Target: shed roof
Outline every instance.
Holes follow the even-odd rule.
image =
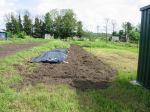
[[[150,9],[150,5],[146,5],[148,6],[143,7],[140,9],[141,11],[145,10]]]

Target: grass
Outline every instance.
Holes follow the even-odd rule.
[[[12,38],[7,39],[9,40],[0,40],[0,45],[9,44],[21,44],[26,43],[39,42],[48,42],[46,41],[48,40],[42,39],[37,38],[37,39],[27,36],[26,35],[26,39]]]
[[[41,46],[37,47],[27,50],[19,52],[14,55],[9,56],[0,60],[0,112],[149,112],[150,108],[150,92],[142,87],[134,86],[129,83],[130,80],[136,79],[136,73],[138,52],[137,45],[133,44],[115,43],[99,41],[94,42],[86,41],[66,41],[66,42],[58,40],[52,40]],[[21,79],[21,78],[14,68],[13,69],[12,64],[17,63],[24,65],[27,60],[34,56],[38,55],[40,52],[59,47],[65,47],[63,48],[69,47],[69,43],[74,43],[80,45],[86,49],[87,51],[92,53],[109,65],[117,69],[118,73],[111,85],[111,86],[105,89],[99,90],[89,90],[83,91],[71,89],[68,85],[47,85],[39,84],[35,86],[29,86],[18,92],[8,86],[15,83]],[[29,40],[24,40],[25,43]],[[35,40],[31,41],[35,43]]]

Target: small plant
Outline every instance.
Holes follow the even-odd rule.
[[[24,32],[22,32],[18,34],[17,37],[18,38],[25,39],[26,37],[26,33]]]

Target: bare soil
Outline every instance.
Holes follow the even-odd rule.
[[[0,48],[0,58],[3,57],[13,54],[14,54],[19,51],[34,47],[35,46],[39,45],[39,43],[29,43],[27,44],[13,44],[1,45]]]
[[[21,65],[15,64],[14,66],[18,71],[22,77],[24,79],[23,80],[16,84],[12,86],[20,90],[22,88],[29,85],[35,85],[39,83],[50,84],[68,84],[72,87],[79,89],[85,90],[86,89],[100,89],[108,87],[112,80],[114,75],[118,72],[112,68],[108,65],[104,63],[96,57],[88,52],[87,52],[79,46],[75,45],[71,45],[70,49],[69,47],[69,52],[67,60],[65,60],[69,63],[52,64],[48,63],[38,63],[38,66],[39,67],[35,67],[35,65],[37,66],[37,64],[30,63],[26,63],[28,67],[27,68],[23,68]]]

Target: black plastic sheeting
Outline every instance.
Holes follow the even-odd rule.
[[[33,58],[31,61],[33,63],[37,63],[41,62],[46,63],[60,63],[65,61],[68,55],[68,49],[54,49],[54,50],[46,52],[37,57]]]

